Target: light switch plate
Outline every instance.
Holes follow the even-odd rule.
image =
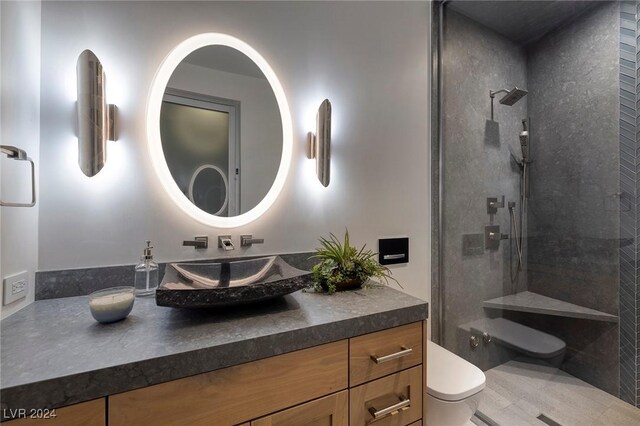
[[[27,296],[29,284],[27,272],[22,272],[11,276],[5,277],[3,281],[3,290],[4,294],[3,301],[3,305],[7,305]]]

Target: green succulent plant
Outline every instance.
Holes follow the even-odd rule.
[[[331,233],[329,239],[322,237],[318,239],[322,247],[317,248],[313,258],[319,258],[320,262],[311,268],[314,281],[314,290],[319,291],[325,291],[331,294],[340,289],[358,287],[367,283],[370,278],[379,278],[382,284],[388,285],[390,279],[397,283],[399,282],[391,276],[391,270],[379,264],[375,258],[377,254],[366,248],[366,244],[359,249],[351,245],[348,230],[345,230],[344,240],[340,241],[335,235]]]

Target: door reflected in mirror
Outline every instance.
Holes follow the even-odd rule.
[[[160,113],[160,132],[163,153],[173,179],[189,201],[203,211],[216,216],[231,217],[245,213],[260,203],[270,189],[278,172],[282,154],[283,133],[279,107],[273,90],[259,67],[248,57],[236,49],[221,45],[211,45],[197,49],[183,59],[173,72],[165,90]]]

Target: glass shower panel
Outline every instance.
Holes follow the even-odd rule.
[[[486,371],[488,388],[510,389],[520,399],[498,408],[495,400],[479,408],[499,419],[507,405],[537,398],[539,414],[565,425],[597,420],[606,410],[575,414],[544,398],[571,393],[560,389],[560,382],[577,384],[605,399],[618,397],[623,393],[620,331],[629,325],[620,322],[620,279],[626,256],[635,256],[633,239],[621,239],[631,207],[626,203],[623,173],[628,164],[620,140],[620,50],[621,18],[629,8],[636,23],[637,5],[614,2],[541,2],[450,1],[444,4],[440,58],[441,92],[441,209],[440,236],[442,318],[440,344]]]

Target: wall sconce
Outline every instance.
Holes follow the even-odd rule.
[[[91,50],[85,50],[80,55],[77,62],[77,89],[78,93],[77,102],[78,124],[78,162],[81,170],[86,176],[91,177],[95,175],[104,167],[106,160],[106,140],[116,141],[115,121],[116,109],[115,105],[107,105],[105,95],[106,78],[102,65],[96,55]]]
[[[331,102],[326,98],[321,104],[316,115],[316,133],[309,132],[307,136],[307,157],[310,159],[316,158],[316,173],[319,180],[326,188],[330,182],[331,137]]]
[[[31,203],[15,203],[5,202],[0,199],[0,206],[13,207],[33,207],[36,202],[35,179],[35,166],[33,161],[24,150],[17,148],[13,146],[4,145],[0,145],[0,153],[5,154],[8,158],[20,161],[28,161],[31,165],[31,177],[32,199]]]

